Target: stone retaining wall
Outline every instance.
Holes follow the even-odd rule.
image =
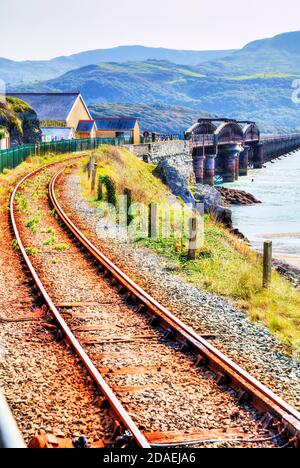
[[[127,145],[124,147],[130,151],[138,157],[146,162],[157,165],[162,161],[167,160],[172,165],[176,167],[186,178],[190,180],[194,177],[192,160],[190,152],[190,141],[185,141],[175,140],[173,141],[165,141],[146,144],[134,145]]]

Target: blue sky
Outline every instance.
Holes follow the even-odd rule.
[[[300,30],[299,11],[299,0],[286,0],[279,2],[272,0],[214,0],[210,2],[202,0],[152,0],[148,2],[137,0],[89,0],[85,2],[81,0],[1,0],[0,56],[17,60],[32,59],[47,59],[61,55],[67,55],[85,50],[135,44],[178,49],[208,50],[238,48],[253,40],[271,36],[287,31]]]

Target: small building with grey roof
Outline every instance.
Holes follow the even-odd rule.
[[[129,117],[122,117],[118,118],[99,118],[95,119],[97,130],[97,138],[121,138],[129,136],[132,140],[134,144],[140,144],[140,128],[139,123],[137,118]]]
[[[78,134],[80,138],[95,138],[96,136],[96,131],[97,129],[95,120],[82,120],[78,122],[77,130],[77,134]]]

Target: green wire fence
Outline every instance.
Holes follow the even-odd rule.
[[[5,150],[0,150],[0,174],[6,169],[13,169],[30,157],[37,155],[43,156],[49,153],[60,154],[78,152],[95,149],[101,145],[121,146],[125,144],[131,144],[133,139],[115,138],[89,138],[87,139],[82,139],[64,140],[48,142],[40,142],[35,145],[34,144],[30,144],[18,146]]]

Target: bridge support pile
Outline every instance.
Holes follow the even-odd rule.
[[[243,150],[240,154],[239,161],[239,176],[247,176],[248,174],[249,156],[250,147],[249,146],[245,146]]]
[[[192,153],[194,170],[197,183],[213,185],[215,180],[216,174],[222,178],[224,183],[231,183],[237,180],[241,176],[247,176],[249,166],[258,169],[263,168],[264,163],[271,160],[300,149],[300,134],[292,134],[269,136],[261,136],[259,129],[254,122],[238,121],[230,119],[201,119],[187,131],[186,135],[191,142]]]

